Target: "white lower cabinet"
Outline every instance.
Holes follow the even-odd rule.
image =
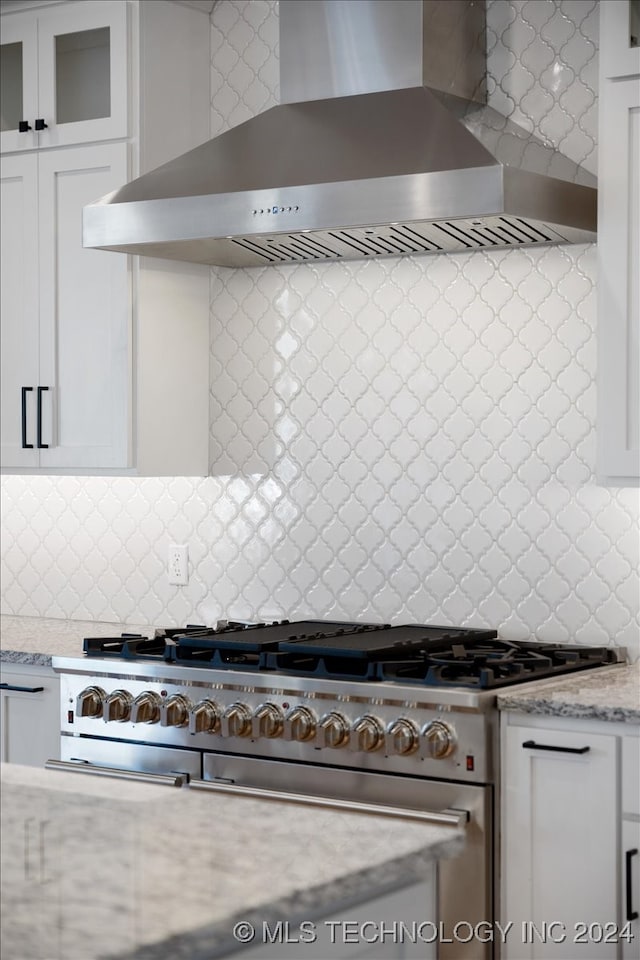
[[[20,664],[7,664],[2,662],[0,672],[0,762],[9,762],[32,766],[44,766],[46,760],[60,758],[60,735],[59,678],[50,667]]]
[[[640,817],[630,818],[625,817],[622,822],[621,839],[621,875],[620,880],[623,900],[622,905],[622,919],[624,924],[628,924],[631,938],[623,940],[622,960],[637,960],[640,955]]]
[[[620,724],[503,714],[501,821],[502,874],[501,923],[512,923],[502,960],[639,960],[638,924],[627,921],[627,890],[633,904],[639,899],[637,856],[628,853],[638,846],[638,817],[623,820],[622,784],[624,755],[638,749],[638,730]],[[622,750],[628,739],[631,749]]]

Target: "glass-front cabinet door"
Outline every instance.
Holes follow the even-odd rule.
[[[37,16],[29,13],[12,16],[6,15],[1,20],[0,73],[0,150],[6,152],[33,148],[37,143],[33,128],[38,105]]]
[[[89,142],[127,137],[127,4],[116,0],[96,0],[90,3],[74,3],[36,12],[7,14],[2,19],[1,77],[2,81],[2,152]]]

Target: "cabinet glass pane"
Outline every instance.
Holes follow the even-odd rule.
[[[22,43],[2,44],[0,52],[0,127],[1,131],[17,130],[19,121],[24,119],[22,115],[23,105],[22,74]]]
[[[640,0],[630,0],[629,7],[629,31],[630,47],[636,47],[640,46]]]
[[[60,124],[83,121],[110,116],[110,27],[105,27],[55,36],[56,89],[56,122]]]

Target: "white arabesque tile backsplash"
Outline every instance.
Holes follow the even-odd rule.
[[[601,487],[595,479],[595,245],[557,247],[239,270],[211,269],[211,475],[206,479],[3,477],[3,613],[148,622],[213,622],[220,617],[265,618],[303,615],[493,625],[506,637],[622,644],[638,657],[638,490]],[[596,173],[598,4],[592,0],[488,0],[489,102]],[[278,102],[277,3],[266,0],[218,0],[212,15],[212,134]],[[189,543],[191,571],[188,587],[169,586],[165,569],[168,542]]]

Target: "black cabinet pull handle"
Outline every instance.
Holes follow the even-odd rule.
[[[42,442],[42,393],[49,390],[49,387],[37,386],[37,447],[40,449],[45,449],[49,447],[49,445]]]
[[[18,132],[22,133],[27,132],[32,129],[28,121],[20,120],[18,127]]]
[[[45,691],[43,686],[36,687],[30,687],[5,683],[0,683],[0,689],[10,691],[30,693],[37,693]]]
[[[32,387],[23,386],[21,389],[21,441],[22,449],[33,449],[33,444],[27,443],[27,393],[33,391]]]
[[[590,747],[586,746],[581,748],[563,747],[552,745],[539,744],[531,740],[522,743],[523,748],[565,753],[574,754],[584,754],[590,751]]]
[[[637,919],[639,915],[637,910],[632,910],[632,876],[631,861],[634,855],[638,855],[639,849],[635,848],[626,851],[625,856],[625,876],[626,898],[626,920],[630,922]]]
[[[40,131],[48,127],[46,123],[43,118],[37,118],[34,125],[36,131]]]

